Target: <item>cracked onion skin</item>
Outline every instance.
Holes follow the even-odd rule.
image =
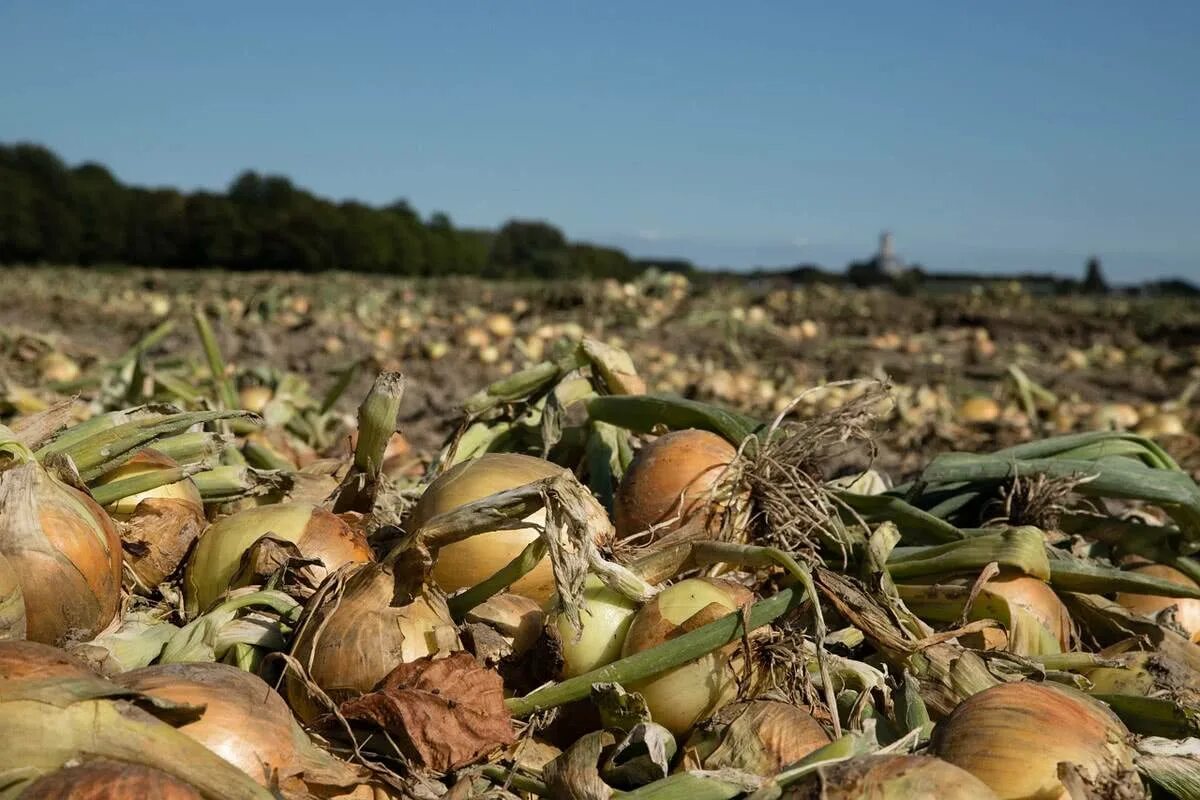
[[[40,778],[25,788],[15,800],[151,800],[202,800],[202,794],[187,783],[154,768],[104,759],[65,768]]]
[[[562,467],[536,457],[509,453],[491,453],[457,465],[442,474],[426,488],[408,520],[407,529],[414,533],[435,516],[502,491],[513,489],[535,481],[562,474]],[[438,586],[447,593],[477,585],[516,558],[539,534],[532,527],[483,533],[438,549],[432,575]],[[548,601],[555,589],[550,559],[546,558],[509,588],[509,592],[522,595],[541,603]],[[540,509],[525,519],[538,525],[545,519],[545,511]]]
[[[693,515],[702,510],[710,492],[718,482],[726,468],[737,456],[737,449],[721,436],[707,431],[688,429],[665,434],[639,450],[622,480],[614,501],[614,523],[618,540],[623,541],[639,535],[656,525],[651,541],[678,529]]]
[[[997,685],[966,699],[933,730],[932,753],[981,779],[1002,800],[1071,800],[1058,776],[1058,763],[1067,761],[1078,766],[1084,775],[1102,785],[1119,786],[1136,780],[1129,731],[1107,707],[1081,693],[1058,685],[1022,681]]]
[[[1117,602],[1134,613],[1153,618],[1168,607],[1175,606],[1175,621],[1187,634],[1193,642],[1200,641],[1200,599],[1188,598],[1178,598],[1128,593],[1117,593],[1116,598]],[[1172,567],[1161,564],[1145,564],[1133,568],[1129,571],[1152,577],[1159,578],[1179,585],[1194,588],[1200,588],[1198,584],[1182,572]]]

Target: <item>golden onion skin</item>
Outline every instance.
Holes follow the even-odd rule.
[[[633,684],[629,688],[643,695],[654,722],[662,725],[678,737],[686,735],[697,722],[736,697],[737,681],[729,659],[737,649],[736,643],[705,655],[694,661]],[[680,582],[662,591],[639,610],[629,628],[622,651],[626,657],[656,646],[687,631],[724,617],[740,608],[754,597],[748,589],[732,582],[707,578],[692,578]]]
[[[0,681],[17,680],[44,680],[58,678],[94,677],[96,673],[89,667],[76,657],[57,647],[32,641],[12,640],[0,642]]]
[[[996,794],[985,784],[971,774],[940,759],[927,756],[886,754],[862,756],[818,768],[816,773],[788,789],[785,797],[795,800],[996,800]]]
[[[583,604],[580,610],[582,630],[578,637],[565,615],[553,615],[549,621],[554,626],[560,643],[563,662],[561,678],[575,677],[610,663],[620,658],[628,630],[638,609],[637,603],[605,585],[596,575],[589,575],[585,584]]]
[[[388,565],[373,563],[358,567],[347,575],[339,598],[325,598],[319,591],[310,601],[305,613],[305,621],[294,642],[292,655],[304,667],[310,678],[335,702],[340,703],[370,691],[398,665],[440,652],[461,649],[461,643],[443,596],[435,589],[420,589],[412,596],[397,597],[399,582]],[[325,709],[316,706],[303,682],[289,670],[287,681],[288,700],[299,717],[311,725]]]
[[[363,534],[354,530],[336,515],[316,506],[300,503],[288,503],[246,509],[217,521],[208,527],[200,537],[186,567],[184,585],[186,609],[189,616],[194,616],[209,607],[230,585],[244,553],[266,534],[294,543],[304,557],[320,559],[321,564],[312,568],[315,580],[320,581],[329,573],[348,563],[365,563],[373,560],[374,556]]]
[[[1187,634],[1192,641],[1200,641],[1200,599],[1188,598],[1178,598],[1128,593],[1117,593],[1116,598],[1117,602],[1134,613],[1149,617],[1154,617],[1168,607],[1175,606],[1175,621]],[[1131,568],[1131,572],[1162,579],[1189,588],[1200,588],[1198,584],[1182,572],[1170,566],[1159,564],[1147,564]]]
[[[688,518],[701,509],[724,471],[737,455],[736,448],[720,436],[703,430],[687,429],[666,434],[649,443],[638,452],[622,480],[614,501],[614,522],[618,541],[635,537],[656,525],[654,539],[678,529]]]
[[[1136,780],[1127,728],[1108,708],[1080,693],[1060,686],[1023,681],[995,686],[968,698],[934,729],[932,753],[970,773],[988,785],[1001,800],[1059,800],[1067,795],[1058,775],[1059,762],[1072,762],[1087,776],[1117,782]]]
[[[115,618],[119,602],[123,558],[119,536],[108,514],[86,494],[60,481],[34,461],[0,472],[0,551],[17,577],[24,600],[27,639],[55,645],[69,638],[93,638]]]
[[[495,453],[456,465],[435,479],[425,490],[408,520],[407,529],[415,533],[433,517],[496,493],[561,474],[562,468],[545,460],[519,454]],[[441,548],[437,553],[433,571],[434,582],[447,593],[477,585],[516,558],[524,548],[539,536],[531,527],[480,534]],[[555,590],[552,568],[548,556],[507,590],[542,603],[546,602]],[[539,510],[526,519],[539,524],[544,520],[544,510]]]
[[[116,520],[127,520],[135,511],[139,503],[145,499],[169,499],[183,501],[195,506],[202,507],[202,500],[194,482],[189,477],[184,480],[168,484],[120,499],[105,508]],[[150,473],[158,470],[179,468],[179,464],[169,457],[153,449],[144,449],[121,465],[98,479],[95,485],[102,486],[120,480]]]
[[[202,800],[202,794],[193,787],[159,770],[136,764],[105,760],[97,760],[76,766],[68,767],[40,778],[28,786],[17,796],[18,800]]]
[[[1069,651],[1072,625],[1071,618],[1066,607],[1054,591],[1045,581],[1025,575],[1003,575],[987,582],[986,586],[987,590],[1002,597],[1010,603],[1025,610],[1047,629],[1056,640],[1064,652]]]

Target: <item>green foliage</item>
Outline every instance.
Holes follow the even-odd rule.
[[[34,263],[125,264],[176,267],[219,267],[238,270],[267,269],[309,272],[336,270],[411,276],[470,275],[492,277],[576,278],[595,277],[632,278],[646,267],[618,249],[569,242],[561,231],[544,221],[512,220],[496,232],[456,228],[447,214],[433,213],[426,222],[404,199],[379,208],[353,201],[335,203],[294,186],[288,178],[245,171],[222,193],[124,186],[104,166],[88,163],[70,169],[48,148],[25,143],[0,146],[0,264]]]

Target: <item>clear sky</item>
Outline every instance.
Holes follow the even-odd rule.
[[[72,163],[96,159],[127,182],[221,188],[243,167],[283,174],[319,194],[384,202],[405,196],[421,211],[445,210],[459,224],[493,226],[512,216],[547,218],[574,237],[621,245],[640,255],[682,255],[707,265],[743,266],[814,261],[838,268],[873,249],[880,229],[894,230],[899,254],[934,269],[1039,269],[1078,274],[1088,253],[1100,254],[1111,279],[1174,275],[1200,279],[1200,2],[923,2],[517,2],[61,2],[0,0],[0,140],[42,141]]]

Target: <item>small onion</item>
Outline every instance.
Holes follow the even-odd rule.
[[[66,768],[42,777],[26,787],[16,800],[144,800],[151,797],[157,800],[202,800],[202,794],[192,786],[162,771],[137,764],[107,760],[98,760]]]
[[[1090,780],[1119,783],[1135,779],[1128,730],[1108,708],[1078,692],[1060,686],[1023,681],[995,686],[968,698],[934,729],[933,750],[936,755],[976,776],[990,787],[1001,800],[1023,798],[1054,800],[1068,797],[1059,777],[1058,763],[1071,762]]]
[[[287,791],[289,781],[298,789],[294,782],[312,778],[305,772],[319,773],[321,768],[337,770],[340,763],[314,746],[296,722],[283,698],[258,677],[228,665],[216,663],[182,663],[152,666],[128,672],[111,679],[117,684],[155,698],[205,708],[199,719],[180,726],[179,730],[240,769],[264,787],[279,779],[287,794],[299,794],[295,790]],[[348,776],[353,771],[347,766],[344,770]]]
[[[184,584],[186,607],[189,616],[194,616],[208,607],[229,588],[244,553],[266,535],[295,544],[303,556],[320,560],[322,564],[312,568],[318,581],[328,573],[348,563],[364,563],[372,560],[373,555],[363,535],[353,530],[339,517],[321,508],[301,503],[288,503],[247,509],[222,519],[209,526],[200,537],[186,567]]]
[[[408,522],[407,529],[416,532],[433,517],[496,493],[560,474],[563,468],[544,460],[519,454],[498,453],[485,455],[449,469],[430,484],[421,496]],[[434,581],[447,593],[477,585],[516,558],[539,534],[532,527],[482,533],[441,548],[437,554],[433,572]],[[523,595],[539,602],[547,601],[554,590],[554,577],[548,556],[509,588],[510,592]],[[545,520],[545,511],[540,509],[525,519],[538,525]]]
[[[586,581],[580,613],[582,626],[579,636],[564,615],[554,615],[550,621],[558,635],[563,662],[561,678],[574,677],[608,664],[620,658],[627,632],[638,609],[637,603],[605,585],[596,575],[589,575]]]
[[[0,642],[0,681],[33,679],[40,680],[63,678],[92,677],[97,674],[80,660],[57,647],[32,641],[14,640]]]
[[[634,459],[621,483],[614,501],[614,522],[618,539],[625,540],[640,534],[654,526],[655,539],[677,529],[693,515],[702,509],[727,467],[736,457],[737,451],[726,439],[707,431],[688,429],[663,435],[641,449]]]
[[[404,587],[389,564],[370,563],[349,571],[337,596],[329,597],[319,592],[310,601],[294,644],[292,654],[311,678],[336,704],[370,691],[399,664],[462,647],[443,596],[436,589]],[[304,681],[288,670],[287,696],[295,712],[311,725],[325,709],[316,706]]]
[[[814,774],[792,787],[790,797],[826,800],[966,800],[996,800],[996,794],[983,782],[968,772],[940,759],[927,756],[889,754],[862,756],[819,767]]]
[[[1179,598],[1129,593],[1118,593],[1116,599],[1118,603],[1136,614],[1152,618],[1169,607],[1175,606],[1174,619],[1193,641],[1200,641],[1200,599],[1188,598]],[[1180,571],[1170,566],[1159,564],[1149,564],[1132,568],[1131,572],[1165,580],[1175,584],[1195,589],[1200,588],[1196,582]]]
[[[113,518],[126,524],[122,537],[127,546],[126,563],[141,585],[147,587],[157,586],[174,573],[205,526],[204,506],[198,490],[190,477],[178,482],[168,484],[118,500],[106,507]],[[148,448],[103,477],[96,484],[101,485],[161,470],[177,468],[178,464],[173,459]]]
[[[1053,636],[1064,651],[1069,649],[1072,624],[1068,610],[1058,596],[1046,582],[1030,576],[1017,574],[1000,576],[987,582],[986,590],[1005,599],[1011,604],[1025,610]],[[1004,634],[996,629],[989,629],[988,633]],[[992,643],[987,633],[984,640]]]
[[[116,615],[120,594],[122,567],[122,550],[117,530],[104,510],[84,493],[60,481],[36,462],[29,462],[0,472],[0,555],[4,556],[18,579],[24,600],[27,638],[53,645],[70,638],[90,638],[108,625]]]
[[[1000,418],[1002,411],[999,404],[993,398],[981,396],[974,396],[963,401],[959,407],[958,414],[962,421],[969,424],[990,424],[995,422]]]
[[[792,704],[773,700],[760,699],[730,704],[721,709],[711,718],[701,723],[689,738],[684,748],[683,768],[689,769],[714,770],[730,769],[769,777],[831,742],[829,735],[810,713]]]
[[[262,385],[255,384],[242,387],[237,394],[240,408],[256,413],[261,414],[274,395],[273,390],[269,387]]]
[[[730,662],[737,649],[737,643],[707,654],[694,661],[633,684],[629,688],[643,695],[653,720],[678,736],[685,734],[700,720],[736,697],[737,679]],[[626,636],[622,654],[626,656],[652,648],[688,631],[725,616],[752,600],[752,594],[744,587],[728,581],[705,578],[691,578],[662,590],[636,614]]]

